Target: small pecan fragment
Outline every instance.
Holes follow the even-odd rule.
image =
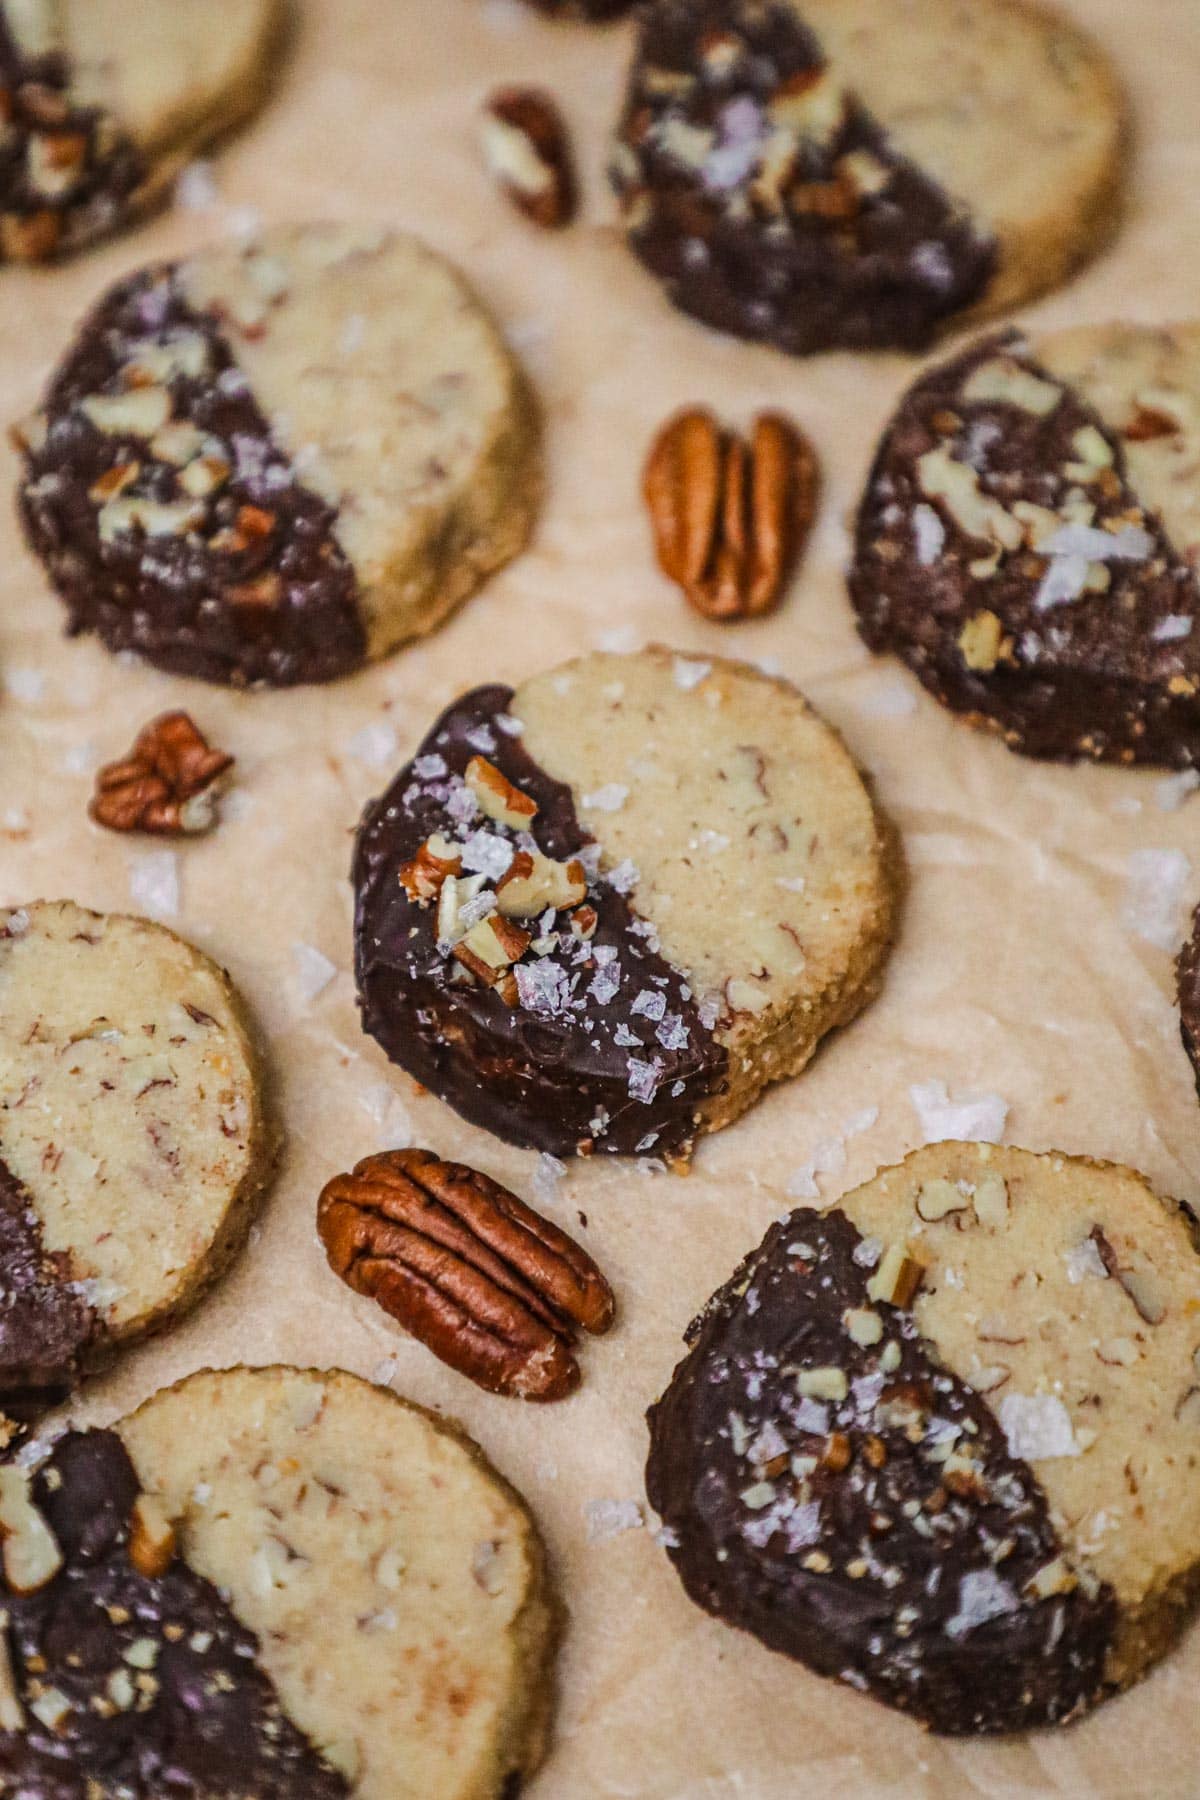
[[[488,986],[495,986],[502,981],[511,964],[518,962],[531,942],[531,933],[499,915],[492,915],[473,926],[453,948],[452,956]]]
[[[149,1578],[160,1578],[170,1567],[179,1551],[176,1530],[161,1497],[143,1492],[136,1499],[131,1513],[129,1547],[130,1560],[139,1572]]]
[[[657,558],[664,573],[682,587],[691,604],[706,617],[724,621],[763,615],[774,607],[813,526],[818,489],[817,462],[809,440],[784,416],[770,412],[756,417],[749,445],[736,434],[723,432],[711,412],[691,408],[668,422],[653,443],[644,471],[643,492],[654,531]]]
[[[447,878],[461,874],[462,862],[457,847],[440,834],[435,833],[419,847],[414,857],[402,865],[398,873],[399,881],[414,904],[425,906],[437,899]]]
[[[1152,1273],[1121,1265],[1116,1250],[1100,1226],[1094,1226],[1090,1234],[1108,1274],[1122,1286],[1142,1320],[1152,1325],[1159,1325],[1166,1315],[1166,1305]]]
[[[53,256],[59,244],[61,233],[60,215],[50,208],[24,215],[6,214],[0,217],[0,251],[6,259],[14,261],[37,262],[47,260]]]
[[[489,173],[516,207],[535,223],[549,230],[567,226],[576,211],[577,189],[567,130],[555,101],[541,89],[512,87],[496,91],[486,103],[480,133],[482,149]]]
[[[536,802],[510,782],[501,770],[481,755],[474,755],[465,769],[465,782],[484,813],[493,820],[515,830],[525,829],[538,810]]]
[[[576,1326],[599,1335],[611,1326],[615,1307],[610,1287],[592,1260],[568,1237],[489,1177],[418,1148],[372,1155],[326,1185],[318,1202],[318,1230],[331,1267],[352,1289],[373,1299],[444,1362],[491,1392],[540,1401],[562,1398],[576,1388],[581,1376],[573,1351]]]
[[[206,830],[214,823],[217,783],[233,765],[234,757],[211,748],[187,713],[173,712],[161,715],[141,730],[128,757],[100,769],[89,811],[95,822],[115,831],[140,831],[161,835],[193,834]]]
[[[1132,419],[1125,427],[1123,434],[1127,441],[1138,442],[1150,441],[1178,434],[1181,428],[1178,420],[1160,409],[1138,403]]]

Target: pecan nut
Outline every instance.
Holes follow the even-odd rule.
[[[558,229],[568,224],[576,211],[577,190],[567,130],[558,108],[551,96],[537,89],[513,87],[496,91],[486,103],[481,126],[481,144],[488,171],[511,202],[534,223],[548,229]]]
[[[96,823],[116,831],[139,831],[161,835],[192,834],[206,830],[214,821],[217,784],[233,765],[234,757],[211,748],[188,714],[180,711],[161,715],[141,730],[128,757],[99,769],[89,812]]]
[[[573,1350],[576,1326],[598,1335],[610,1327],[615,1307],[610,1287],[590,1257],[567,1236],[487,1176],[418,1148],[372,1155],[326,1185],[318,1202],[318,1230],[331,1267],[353,1290],[371,1298],[446,1363],[490,1392],[540,1401],[559,1399],[577,1388],[581,1376]]]
[[[756,417],[749,445],[735,433],[723,432],[712,413],[692,408],[671,419],[655,439],[645,466],[642,491],[650,514],[659,565],[703,616],[719,621],[759,616],[773,609],[810,533],[816,510],[819,468],[808,438],[784,416],[769,412]]]

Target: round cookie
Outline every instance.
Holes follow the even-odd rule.
[[[0,7],[0,77],[7,131],[0,147],[0,260],[41,262],[75,250],[136,217],[161,196],[190,157],[254,111],[269,85],[286,10],[284,0],[173,0],[166,7],[151,0],[4,0]]]
[[[701,1605],[824,1674],[834,1676],[947,1732],[1011,1731],[1065,1720],[1135,1680],[1181,1633],[1200,1587],[1200,1268],[1192,1215],[1155,1195],[1139,1175],[1111,1164],[981,1145],[929,1145],[846,1196],[827,1214],[802,1208],[776,1225],[689,1330],[690,1351],[649,1416],[652,1444],[646,1483],[686,1590]]]
[[[19,498],[27,535],[66,604],[72,633],[94,629],[111,650],[132,650],[172,672],[236,684],[287,684],[336,678],[432,629],[490,574],[524,547],[540,496],[539,426],[530,389],[492,322],[456,271],[411,237],[344,226],[275,228],[252,248],[218,247],[181,264],[153,267],[122,281],[96,307],[51,383],[43,408],[17,431],[26,462]]]
[[[717,328],[800,354],[835,348],[920,348],[945,324],[1010,307],[1062,281],[1107,236],[1118,216],[1125,110],[1113,76],[1097,48],[1070,22],[1025,0],[918,0],[904,8],[850,0],[657,0],[645,11],[611,171],[632,247],[682,310]]]
[[[273,1161],[273,1135],[266,1120],[258,1059],[230,979],[208,959],[160,925],[142,919],[93,913],[69,901],[38,902],[0,915],[0,1404],[48,1405],[119,1348],[169,1326],[222,1273],[241,1246]]]
[[[510,1141],[559,1154],[605,1151],[686,1158],[697,1135],[732,1123],[771,1082],[800,1072],[827,1031],[850,1020],[875,993],[893,930],[898,882],[890,835],[843,743],[790,684],[731,661],[695,662],[654,647],[630,656],[592,654],[511,689],[477,688],[450,707],[360,826],[354,863],[356,969],[364,1024],[393,1060],[464,1115]]]
[[[850,589],[863,637],[873,650],[897,653],[941,703],[1002,735],[1009,748],[1037,757],[1188,767],[1200,760],[1200,633],[1195,632],[1200,556],[1200,326],[1080,328],[1028,342],[1014,334],[990,338],[924,375],[906,395],[882,439],[859,511]]]
[[[118,1428],[141,1482],[175,1525],[186,1564],[227,1595],[233,1615],[259,1639],[259,1661],[290,1720],[342,1773],[357,1800],[486,1800],[513,1793],[542,1757],[552,1698],[551,1666],[558,1617],[536,1528],[519,1496],[495,1473],[469,1438],[417,1408],[346,1373],[245,1368],[201,1373],[154,1397]]]

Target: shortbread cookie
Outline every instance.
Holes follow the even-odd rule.
[[[735,1120],[769,1083],[802,1070],[824,1034],[853,1017],[875,992],[892,932],[897,882],[884,825],[843,743],[790,685],[733,662],[696,662],[653,648],[632,656],[590,655],[521,686],[477,688],[450,707],[360,827],[355,861],[357,973],[364,1025],[393,1059],[464,1115],[510,1141],[561,1154],[604,1151],[686,1157],[695,1137]]]
[[[237,997],[225,973],[163,926],[141,919],[90,912],[69,901],[42,902],[0,913],[0,1405],[47,1404],[121,1347],[169,1325],[219,1276],[240,1247],[272,1163],[273,1138],[265,1117],[260,1070]]]
[[[119,1428],[140,1480],[175,1527],[185,1563],[225,1594],[233,1614],[259,1641],[258,1661],[290,1722],[343,1774],[356,1800],[495,1800],[515,1794],[542,1756],[552,1696],[551,1669],[557,1618],[537,1529],[524,1505],[465,1434],[351,1375],[276,1369],[204,1372],[153,1398]]]
[[[838,347],[921,347],[942,326],[968,315],[1005,309],[1061,281],[1110,232],[1118,212],[1124,109],[1110,68],[1090,40],[1064,19],[1023,0],[918,0],[902,7],[869,0],[655,0],[646,12],[619,130],[613,173],[632,247],[680,308],[714,327],[800,354]]]
[[[123,0],[3,0],[0,4],[0,98],[7,127],[0,148],[0,260],[43,261],[71,252],[141,213],[161,195],[191,156],[247,116],[263,97],[273,71],[285,6],[280,0]]]
[[[1181,1633],[1200,1584],[1200,1268],[1191,1216],[1155,1195],[1141,1177],[1114,1164],[950,1142],[924,1148],[845,1197],[829,1214],[802,1208],[774,1227],[688,1332],[691,1350],[652,1412],[648,1493],[668,1529],[670,1553],[692,1598],[772,1646],[949,1732],[1010,1731],[1064,1720],[1135,1680]]]
[[[1200,632],[1196,632],[1200,544],[1200,326],[1082,328],[1029,342],[1014,335],[988,339],[923,377],[905,397],[881,444],[860,510],[850,586],[863,637],[874,650],[897,653],[942,703],[1001,734],[1011,748],[1032,756],[1183,767],[1200,762]]]
[[[431,629],[526,541],[540,492],[538,432],[531,392],[493,323],[454,270],[412,238],[340,226],[278,228],[252,249],[216,248],[182,264],[148,269],[123,282],[100,301],[50,386],[44,407],[18,430],[26,465],[20,498],[27,534],[67,605],[72,633],[94,629],[111,650],[134,650],[165,669],[221,682],[286,684],[331,679]]]

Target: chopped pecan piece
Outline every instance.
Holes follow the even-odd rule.
[[[401,866],[397,876],[410,900],[418,905],[427,905],[437,899],[447,878],[461,874],[462,862],[456,846],[436,832],[421,845],[413,858]]]
[[[60,215],[50,208],[23,215],[7,213],[0,218],[0,250],[7,259],[14,261],[40,262],[52,257],[59,244],[61,233]]]
[[[578,906],[586,898],[587,884],[583,865],[575,859],[565,863],[536,853],[518,851],[508,869],[496,886],[497,904],[502,914],[516,918],[536,917],[547,909],[563,910]]]
[[[511,964],[519,960],[531,942],[531,933],[498,915],[491,915],[473,926],[454,947],[452,955],[488,986],[495,986],[501,982]]]
[[[132,1510],[129,1549],[130,1560],[139,1572],[149,1578],[162,1577],[173,1562],[178,1552],[177,1532],[161,1497],[143,1492],[136,1499]]]
[[[1132,419],[1125,427],[1123,435],[1128,441],[1137,442],[1151,441],[1162,437],[1176,435],[1180,430],[1179,422],[1164,411],[1138,403]]]
[[[1090,1234],[1109,1276],[1120,1284],[1128,1295],[1140,1317],[1150,1325],[1158,1325],[1166,1315],[1166,1306],[1154,1277],[1148,1272],[1121,1265],[1116,1250],[1100,1226],[1094,1226]]]
[[[206,830],[214,823],[217,783],[233,765],[234,757],[211,748],[187,713],[179,711],[161,715],[141,730],[128,757],[99,770],[89,815],[99,824],[116,831],[141,831],[161,835],[191,834]]]
[[[488,170],[502,191],[525,216],[544,228],[555,229],[568,225],[576,209],[577,191],[567,131],[559,109],[551,96],[538,89],[511,87],[496,92],[487,100],[481,127],[481,143]]]
[[[474,755],[466,767],[464,779],[484,814],[497,822],[516,830],[526,828],[538,810],[536,802],[510,782],[497,767],[481,755]]]
[[[615,1309],[611,1290],[595,1264],[572,1240],[489,1177],[418,1148],[373,1155],[326,1185],[318,1203],[318,1230],[332,1268],[354,1291],[372,1298],[443,1361],[490,1392],[541,1401],[559,1399],[575,1389],[581,1376],[573,1351],[576,1326],[598,1335],[610,1327]]]
[[[659,433],[649,455],[643,477],[643,494],[650,513],[659,565],[704,616],[718,621],[757,616],[772,610],[811,530],[816,508],[818,477],[815,455],[806,437],[783,416],[769,412],[756,418],[749,447],[737,434],[723,432],[711,412],[693,408],[676,416]]]

